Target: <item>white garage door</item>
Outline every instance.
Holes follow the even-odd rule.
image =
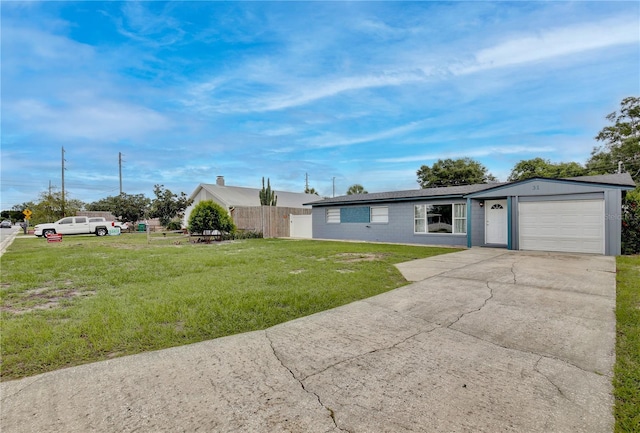
[[[604,200],[569,200],[565,201],[529,202],[519,202],[519,249],[526,250],[576,252],[604,254]]]

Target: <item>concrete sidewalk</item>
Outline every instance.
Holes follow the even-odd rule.
[[[609,432],[613,430],[611,383],[615,334],[615,261],[612,257],[562,254],[514,252],[490,249],[474,249],[398,265],[399,269],[414,283],[391,292],[260,331],[66,369],[0,384],[2,402],[0,430],[4,433],[17,432],[477,432]]]
[[[17,227],[13,226],[8,234],[3,233],[2,239],[0,241],[0,257],[4,254],[6,250],[13,242],[15,238],[19,231]]]

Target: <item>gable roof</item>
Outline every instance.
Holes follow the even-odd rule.
[[[312,206],[326,206],[344,203],[349,204],[356,204],[390,202],[434,198],[465,198],[493,190],[533,181],[540,180],[569,183],[601,185],[628,190],[636,187],[635,183],[628,172],[619,174],[613,174],[555,179],[536,177],[513,182],[509,182],[485,184],[478,184],[399,191],[352,195],[348,195],[325,199],[307,203]]]
[[[375,193],[348,195],[325,199],[309,203],[306,203],[315,206],[322,206],[343,203],[368,203],[398,201],[414,200],[421,198],[442,198],[457,197],[461,198],[467,194],[488,189],[500,184],[476,184],[472,185],[467,185],[443,187],[398,191]]]
[[[228,208],[233,207],[246,207],[261,206],[259,194],[262,189],[221,185],[215,184],[200,184],[190,196],[191,200],[195,198],[199,192],[203,189],[217,201]],[[282,207],[303,208],[307,202],[318,199],[317,195],[274,190],[277,200],[277,206]]]

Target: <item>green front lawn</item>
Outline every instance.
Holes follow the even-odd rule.
[[[378,294],[408,283],[392,264],[455,251],[450,248],[432,248],[417,246],[268,239],[258,239],[209,244],[191,244],[181,237],[167,237],[147,242],[146,236],[130,234],[117,237],[66,236],[61,244],[47,244],[44,239],[17,238],[3,257],[0,283],[1,305],[1,379],[7,380],[36,374],[68,366],[196,342],[247,331],[257,330]]]
[[[640,432],[640,256],[623,256],[617,258],[617,305],[616,309],[617,327],[616,362],[614,373],[615,415],[616,420],[615,433]]]

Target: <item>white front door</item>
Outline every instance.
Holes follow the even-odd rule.
[[[486,200],[484,205],[485,211],[485,244],[492,244],[507,245],[507,201],[503,199],[504,200]]]

